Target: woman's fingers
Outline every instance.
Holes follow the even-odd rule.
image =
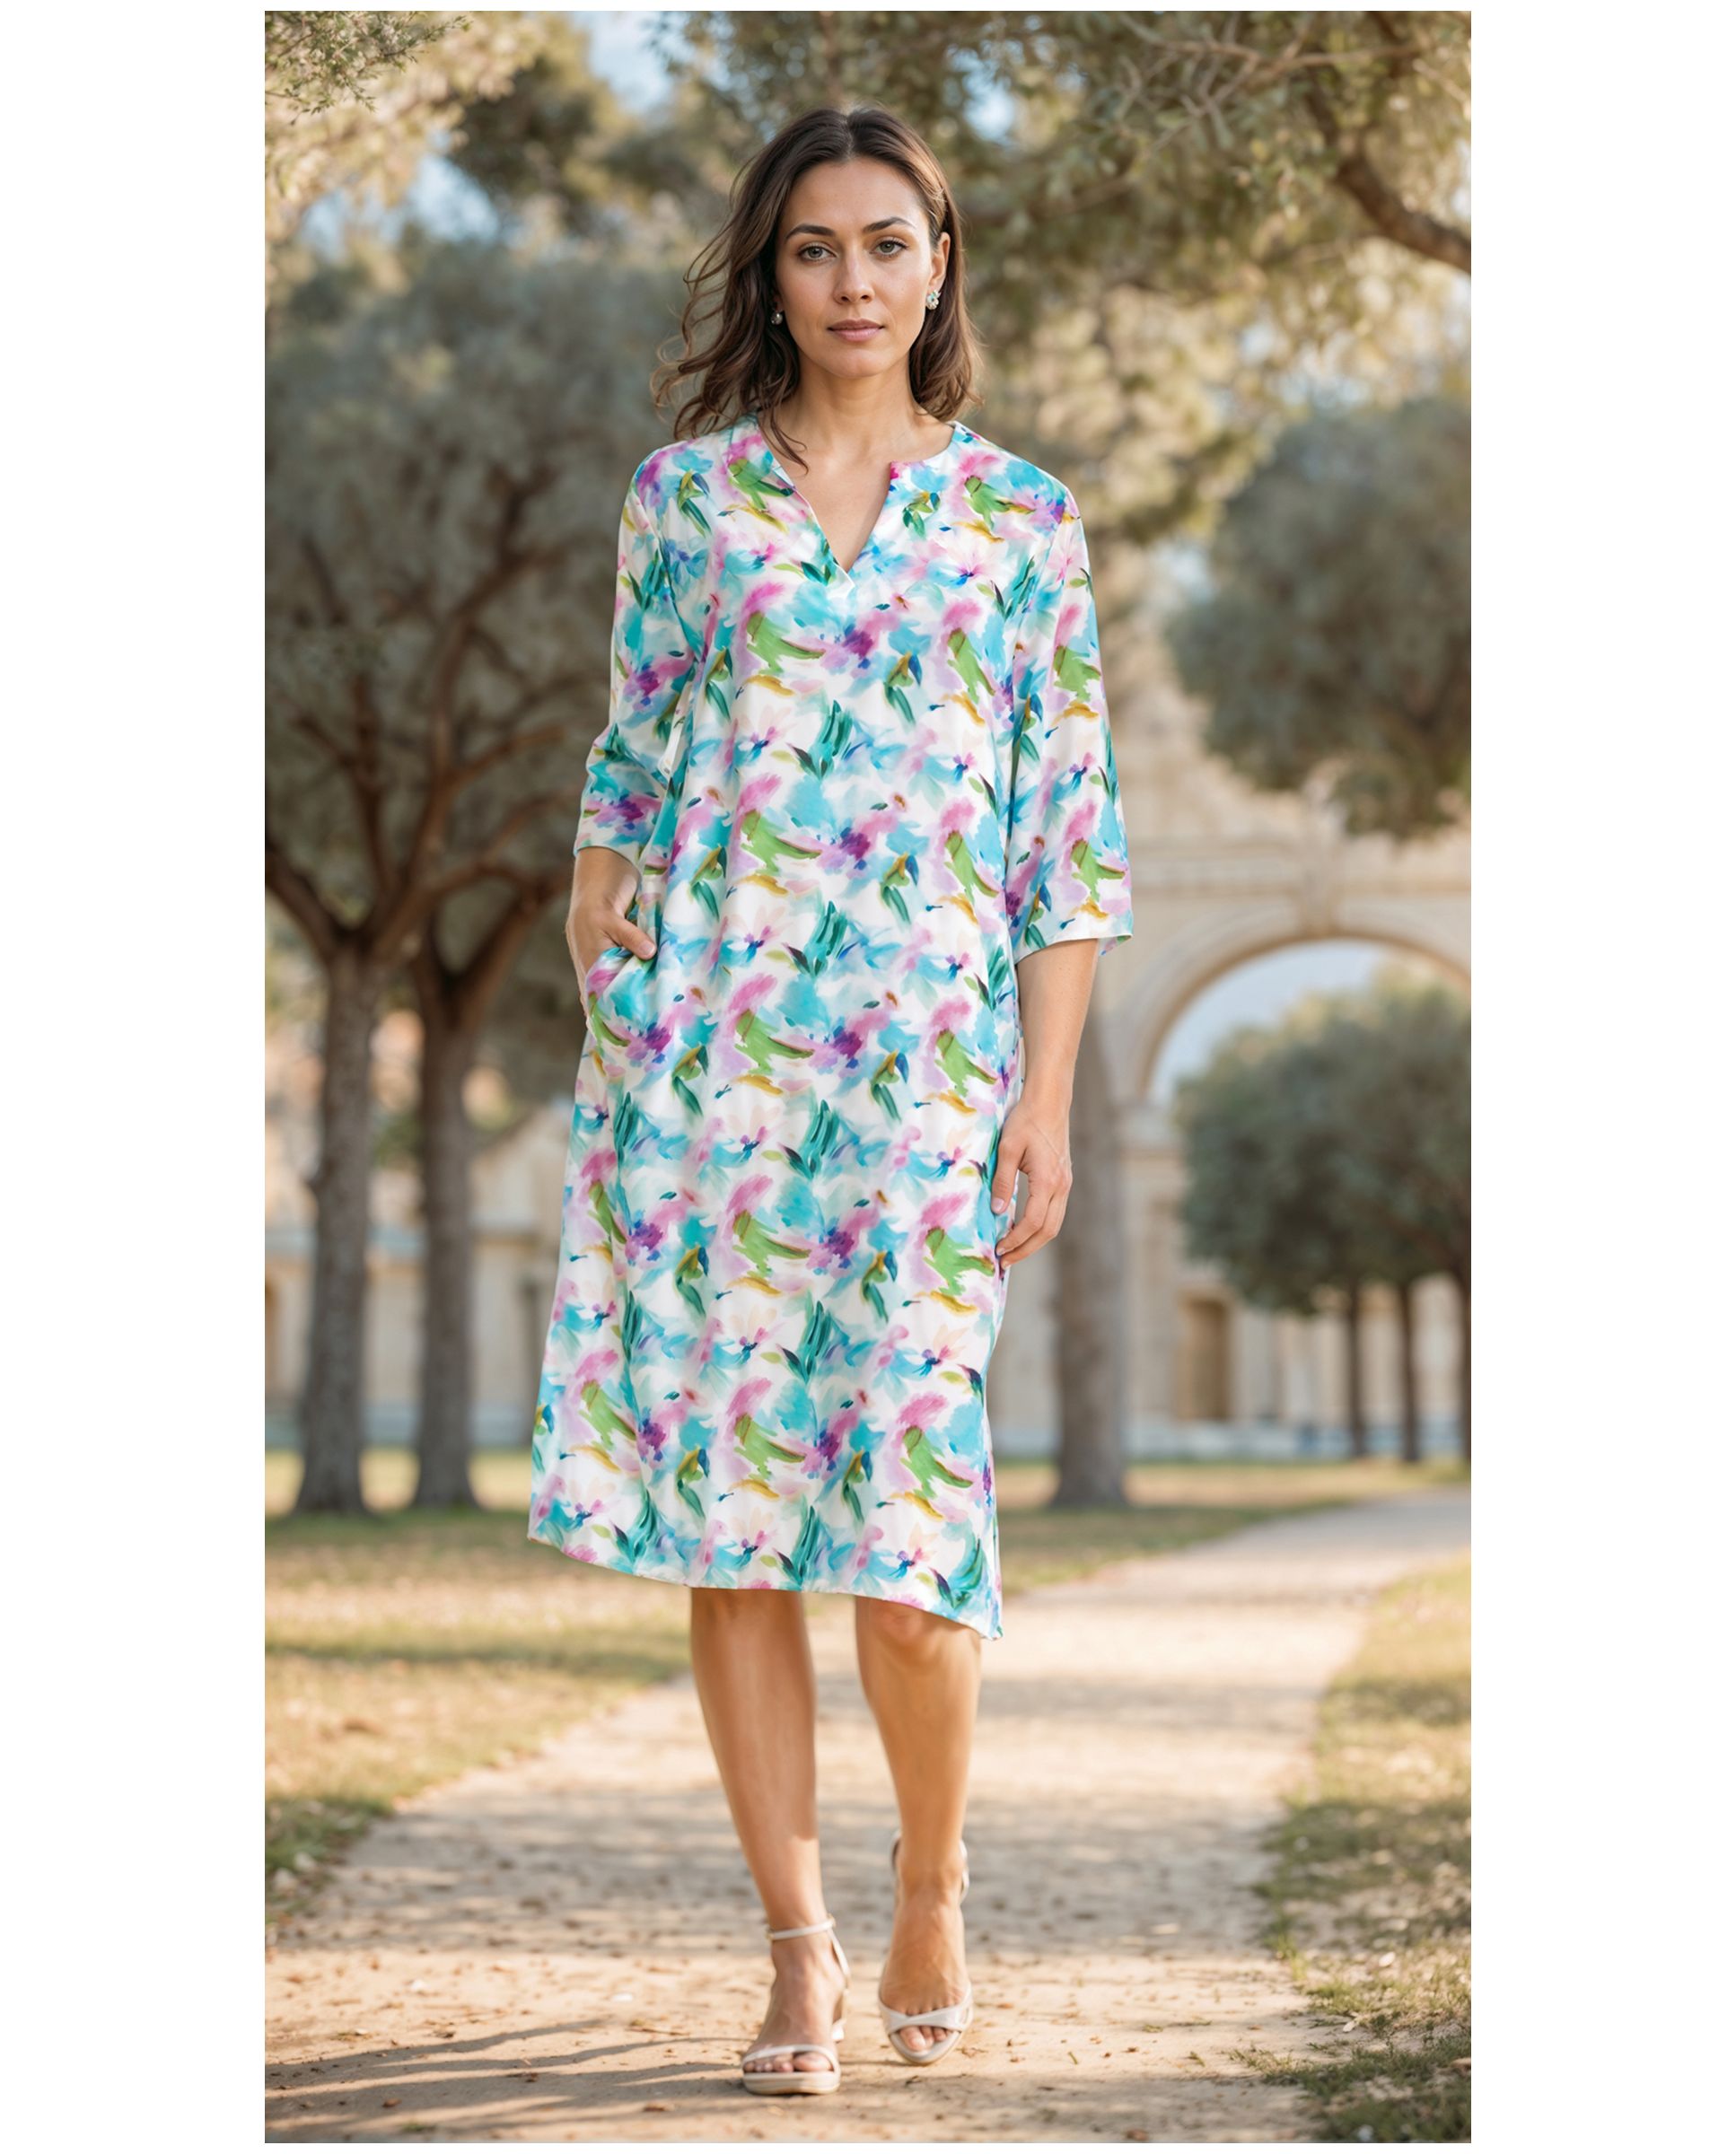
[[[620,924],[619,932],[613,939],[624,944],[640,957],[648,959],[655,956],[657,945],[649,933],[631,922],[623,920]]]
[[[1058,1190],[1044,1190],[1032,1184],[1029,1190],[1025,1211],[997,1246],[1003,1267],[1021,1260],[1051,1239],[1059,1230],[1065,1204]]]
[[[595,918],[583,921],[584,934],[582,940],[578,920],[570,920],[566,941],[581,983],[609,947],[624,947],[646,960],[655,956],[657,946],[651,935],[620,911],[606,910]]]
[[[995,1212],[1010,1213],[1013,1206],[1019,1162],[1022,1147],[1015,1133],[1005,1133],[999,1147],[996,1165],[990,1187],[991,1207]],[[1005,1226],[1013,1224],[1009,1217]]]
[[[1000,1188],[1002,1169],[1010,1160],[1013,1169],[1023,1169],[1027,1184],[1027,1200],[1023,1214],[1005,1227],[995,1246],[1002,1265],[1021,1259],[1055,1237],[1063,1221],[1072,1176],[1065,1161],[1033,1131],[1028,1138],[1014,1137],[1010,1147],[1004,1144],[1002,1160],[997,1162],[995,1187]]]
[[[652,936],[631,918],[623,906],[609,908],[605,914],[608,942],[626,947],[637,956],[648,959],[655,955],[656,944]]]

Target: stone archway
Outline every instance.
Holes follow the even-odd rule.
[[[1330,939],[1379,942],[1429,959],[1469,991],[1470,978],[1469,866],[1464,842],[1429,848],[1427,857],[1412,860],[1384,844],[1387,888],[1379,887],[1370,861],[1350,888],[1343,872],[1369,841],[1341,840],[1335,849],[1340,871],[1325,889],[1315,868],[1316,846],[1299,845],[1286,861],[1271,846],[1195,858],[1188,874],[1163,873],[1158,861],[1135,864],[1161,871],[1136,891],[1135,936],[1124,952],[1140,952],[1125,989],[1103,968],[1101,1020],[1122,1109],[1135,1114],[1147,1098],[1162,1048],[1180,1015],[1214,981],[1239,967],[1277,950]],[[1289,888],[1272,887],[1286,867]]]

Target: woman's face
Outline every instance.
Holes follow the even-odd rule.
[[[950,234],[931,249],[921,198],[903,173],[875,159],[861,158],[810,167],[793,189],[783,215],[775,267],[776,302],[804,361],[848,379],[901,368],[926,319],[926,294],[941,289],[950,248]],[[840,326],[853,321],[875,325],[858,334],[846,333]]]

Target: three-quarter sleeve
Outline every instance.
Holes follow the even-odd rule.
[[[1133,933],[1132,898],[1124,817],[1101,672],[1096,608],[1083,526],[1072,492],[1065,489],[1061,515],[1025,601],[1013,659],[1013,755],[1007,815],[1005,894],[1013,962],[1057,941],[1096,938],[1108,949]]]
[[[607,846],[638,862],[664,803],[673,729],[698,661],[675,603],[667,553],[651,508],[642,494],[643,464],[628,486],[619,526],[615,605],[611,639],[609,705],[606,722],[589,751],[574,854],[592,845]]]

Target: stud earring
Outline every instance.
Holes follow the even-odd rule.
[[[783,313],[781,309],[773,309],[770,319],[774,324],[781,323],[783,320]]]
[[[926,294],[925,305],[928,310],[932,311],[938,307],[939,302],[939,294],[938,290]]]

